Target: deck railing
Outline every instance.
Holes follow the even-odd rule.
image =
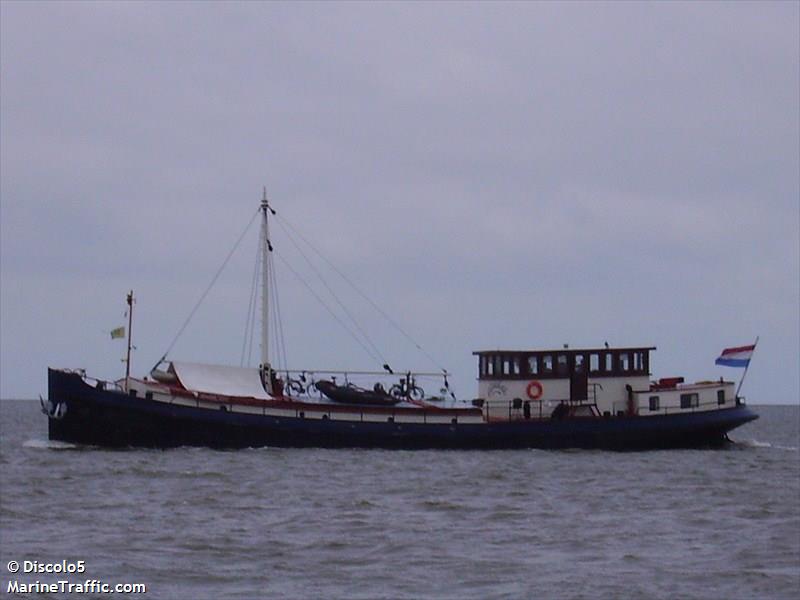
[[[587,392],[587,397],[580,399],[567,398],[543,400],[545,399],[534,400],[515,398],[508,402],[508,420],[533,419],[549,419],[557,406],[562,405],[566,405],[570,407],[579,407],[584,406],[597,408],[597,388],[603,389],[601,385],[596,383],[590,383]],[[497,408],[496,403],[493,408]]]
[[[672,405],[660,406],[655,410],[650,410],[649,406],[641,403],[638,407],[638,412],[639,416],[660,415],[699,412],[706,412],[744,403],[744,397],[737,397],[734,402],[728,399],[723,403],[719,403],[717,399],[711,401],[699,402],[695,405],[684,407],[677,405]],[[613,403],[613,414],[618,416],[622,413],[627,414],[627,410],[628,406],[627,401]]]
[[[323,394],[314,385],[319,381],[332,381],[338,385],[354,385],[366,390],[373,390],[378,383],[383,390],[397,398],[405,400],[443,400],[449,397],[456,401],[455,395],[451,391],[448,380],[450,373],[445,371],[435,372],[407,371],[390,373],[386,371],[324,370],[307,370],[277,369],[273,372],[281,379],[284,394],[291,397],[324,398]],[[439,384],[434,387],[438,393],[432,394],[427,393],[423,386],[430,388],[434,380],[439,380]]]
[[[80,376],[84,382],[98,389],[105,390],[112,390],[124,392],[124,387],[117,382],[100,379],[87,375],[85,369],[65,369],[64,371],[68,373],[74,373]]]

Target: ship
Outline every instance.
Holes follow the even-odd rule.
[[[131,331],[134,303],[133,291],[128,294],[128,349],[125,378],[110,380],[90,376],[85,369],[48,368],[48,398],[40,400],[48,421],[48,439],[93,446],[166,448],[196,446],[216,448],[283,447],[415,449],[578,449],[635,450],[722,446],[729,443],[728,432],[759,417],[746,404],[734,382],[722,379],[687,382],[680,376],[653,378],[650,367],[655,346],[609,346],[520,350],[480,350],[473,353],[477,360],[477,394],[468,400],[458,399],[451,391],[448,371],[396,371],[385,363],[382,369],[351,371],[276,368],[271,364],[269,342],[270,216],[276,214],[264,191],[258,211],[260,215],[261,353],[259,367],[214,365],[168,360],[165,355],[144,377],[130,376]],[[419,381],[436,381],[435,393],[426,393]]]

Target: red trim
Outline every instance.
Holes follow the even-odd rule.
[[[749,346],[744,346],[729,348],[724,349],[721,354],[721,356],[725,356],[725,355],[743,352],[752,351],[755,349],[755,345],[747,345]]]

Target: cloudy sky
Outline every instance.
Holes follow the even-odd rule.
[[[476,391],[473,349],[652,344],[659,348],[651,362],[654,376],[737,377],[740,371],[713,366],[720,349],[762,339],[743,391],[753,403],[798,403],[800,347],[799,3],[249,3],[44,3],[4,1],[0,6],[0,398],[46,394],[46,366],[83,367],[105,378],[123,374],[124,342],[111,341],[107,331],[123,323],[125,293],[133,288],[137,296],[133,373],[144,374],[162,354],[254,213],[265,185],[276,210],[435,358],[419,352],[346,285],[335,289],[394,368],[450,368],[458,395],[471,397]],[[287,356],[293,368],[371,368],[379,366],[311,296],[284,264],[303,272],[304,262],[277,223],[273,233]],[[257,237],[254,226],[170,355],[174,358],[239,365]]]

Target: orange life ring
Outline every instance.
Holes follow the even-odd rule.
[[[541,398],[543,394],[543,387],[541,383],[535,380],[529,382],[526,388],[526,393],[528,397],[532,400],[537,400]]]

